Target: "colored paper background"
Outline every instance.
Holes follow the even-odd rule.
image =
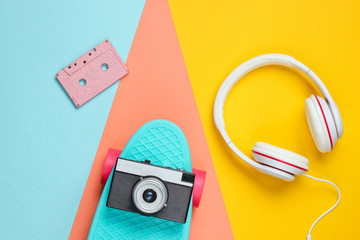
[[[360,162],[357,155],[360,130],[358,126],[359,111],[357,105],[360,101],[360,71],[358,58],[360,51],[360,3],[356,1],[312,1],[308,0],[294,1],[220,1],[190,0],[178,1],[170,0],[169,3],[192,86],[232,227],[236,239],[287,239],[300,240],[304,239],[311,224],[318,216],[335,203],[337,196],[336,190],[326,183],[319,183],[304,177],[299,177],[292,183],[283,182],[258,172],[245,164],[230,151],[218,133],[213,123],[212,112],[213,103],[218,89],[225,78],[233,69],[243,62],[258,55],[268,53],[284,53],[295,57],[313,70],[322,79],[338,105],[344,121],[344,134],[331,153],[322,154],[317,151],[307,126],[304,110],[304,100],[312,93],[319,93],[305,77],[293,71],[280,67],[266,67],[250,74],[238,83],[230,94],[225,106],[225,118],[227,129],[234,141],[247,155],[251,157],[251,148],[256,141],[262,141],[294,151],[307,157],[311,161],[309,174],[331,180],[338,184],[343,194],[341,203],[335,210],[318,223],[313,231],[313,239],[359,239],[358,231],[360,209],[358,205],[360,194],[357,170],[360,166]]]
[[[123,149],[130,138],[144,123],[155,119],[165,119],[173,122],[181,128],[185,135],[189,144],[193,167],[207,172],[206,181],[199,208],[193,208],[189,239],[233,239],[233,236],[209,151],[191,87],[167,1],[161,0],[148,0],[145,5],[128,59],[127,64],[130,71],[117,90],[101,140],[80,204],[69,239],[85,239],[88,234],[102,189],[100,182],[101,174],[106,155],[109,148]]]
[[[300,177],[293,183],[285,183],[259,173],[244,164],[229,151],[217,132],[212,119],[212,105],[217,91],[224,78],[239,64],[256,55],[273,52],[290,54],[313,69],[325,83],[339,106],[344,122],[345,132],[332,153],[321,154],[316,150],[307,127],[303,109],[304,99],[316,91],[306,78],[284,68],[272,67],[261,69],[245,77],[230,94],[225,110],[226,122],[232,138],[248,156],[255,141],[265,141],[297,152],[310,158],[310,174],[332,180],[341,186],[343,198],[339,207],[316,226],[313,233],[313,239],[356,239],[359,211],[357,200],[360,196],[356,169],[360,166],[356,154],[359,131],[357,125],[359,114],[357,110],[360,70],[357,57],[360,51],[360,26],[359,3],[354,1],[244,1],[179,1],[169,0],[170,7],[191,83],[236,239],[303,239],[312,221],[336,200],[336,192],[329,186]],[[69,233],[116,89],[115,84],[79,109],[75,108],[55,78],[55,73],[107,37],[125,62],[144,1],[109,1],[105,2],[39,1],[34,2],[16,1],[1,1],[0,6],[0,50],[1,54],[0,101],[0,181],[0,239],[66,239]]]
[[[117,83],[78,109],[72,102],[55,78],[56,73],[105,39],[109,39],[122,59],[126,60],[145,1],[71,1],[0,1],[0,107],[1,111],[0,120],[0,239],[67,239],[72,225],[111,105],[116,89]]]

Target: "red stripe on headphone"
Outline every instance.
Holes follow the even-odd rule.
[[[314,95],[319,105],[324,119],[326,126],[330,141],[331,145],[331,149],[333,148],[333,144],[330,132],[327,121],[325,117],[325,115],[322,107],[317,96],[315,95]]]
[[[272,168],[286,173],[291,175],[293,176],[295,175],[291,173],[286,171],[272,166],[259,162],[259,164]]]
[[[274,160],[288,165],[299,169],[304,171],[308,171],[305,169],[290,163],[283,161],[279,159],[277,159],[273,157],[260,153],[256,151],[252,150],[252,152],[265,157],[269,158]]]

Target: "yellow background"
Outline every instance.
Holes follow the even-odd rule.
[[[338,208],[320,221],[313,231],[313,239],[360,239],[359,175],[360,161],[358,155],[360,150],[359,136],[360,64],[359,60],[360,48],[360,1],[281,1],[277,0],[267,1],[262,0],[250,1],[169,0],[169,4],[208,142],[233,231],[235,239],[298,239],[304,240],[311,223],[335,202],[337,197],[336,190],[329,185],[300,176],[293,182],[289,183],[269,177],[251,168],[234,155],[224,143],[214,125],[212,115],[213,102],[218,89],[225,78],[233,69],[243,62],[258,55],[268,53],[283,53],[291,55],[312,69],[324,82],[339,107],[344,123],[344,134],[331,153],[322,154],[317,151],[308,129],[304,111],[304,100],[313,93],[319,93],[305,77],[294,71],[279,67],[269,67],[258,70],[248,75],[237,84],[230,94],[225,106],[225,118],[227,129],[237,146],[250,156],[253,144],[257,141],[262,141],[297,152],[310,159],[310,169],[309,174],[334,181],[341,189],[343,198]]]

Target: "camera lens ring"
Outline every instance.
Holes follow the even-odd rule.
[[[153,214],[161,210],[166,204],[168,197],[168,192],[166,187],[164,183],[160,179],[153,177],[145,177],[136,183],[133,189],[132,195],[132,199],[134,204],[138,210],[144,213],[149,214]],[[144,198],[144,193],[149,190],[154,191],[156,196],[154,201],[146,201]]]

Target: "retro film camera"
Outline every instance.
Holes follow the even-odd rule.
[[[175,169],[153,165],[149,160],[141,162],[125,159],[119,157],[116,164],[107,203],[107,207],[114,208],[137,213],[144,215],[156,217],[178,222],[185,223],[191,199],[195,178],[195,174],[181,169]]]

